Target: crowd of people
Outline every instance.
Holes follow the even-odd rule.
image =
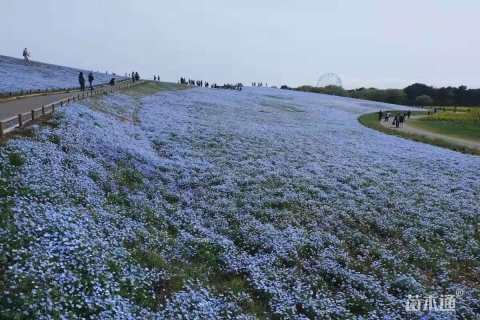
[[[187,79],[183,77],[181,77],[179,81],[180,84],[193,86],[202,87],[206,87],[206,88],[210,87],[210,84],[208,82],[201,80],[197,80]],[[213,88],[213,85],[212,86]]]
[[[220,89],[225,89],[236,90],[241,91],[243,87],[243,83],[231,84],[225,84],[221,86],[215,83],[211,85],[208,81],[200,80],[186,79],[185,77],[181,77],[179,83],[185,85],[195,86],[200,87]],[[78,79],[80,87],[80,91],[86,91],[86,81],[88,80],[89,85],[89,89],[93,91],[94,89],[93,83],[95,79],[92,71],[88,73],[87,80],[83,72],[79,72]],[[140,80],[140,76],[138,72],[134,71],[130,73],[125,73],[125,77],[130,78],[132,82],[136,82]],[[22,55],[26,64],[30,64],[30,53],[27,48],[25,48]],[[252,82],[252,86],[257,87],[262,87],[265,85],[261,83]],[[115,85],[116,80],[113,76],[109,82],[110,85]],[[156,81],[160,81],[160,75],[154,75],[153,80]]]
[[[407,121],[405,120],[410,119],[411,113],[411,111],[404,112],[402,113],[398,113],[393,115],[389,112],[383,112],[381,109],[378,113],[378,121],[380,122],[384,122],[389,123],[391,118],[392,120],[392,126],[399,128],[403,127],[403,124]]]
[[[243,87],[243,84],[239,83],[235,84],[225,84],[222,86],[217,86],[215,83],[213,87],[211,88],[226,89],[242,91]]]
[[[219,89],[228,89],[241,91],[243,87],[243,84],[239,83],[235,84],[225,84],[222,86],[215,84],[217,83],[211,84],[203,80],[197,80],[187,79],[183,77],[181,77],[178,84],[187,85],[201,87]]]

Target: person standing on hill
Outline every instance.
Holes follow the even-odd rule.
[[[135,81],[139,81],[140,79],[139,73],[137,72],[135,72]]]
[[[92,72],[90,72],[88,76],[89,86],[90,84],[90,90],[93,91],[94,87],[93,89],[93,85],[94,77]]]
[[[29,61],[30,55],[30,54],[27,48],[24,48],[23,53],[24,60],[26,64],[30,64],[30,59]]]
[[[82,71],[81,73],[80,71],[79,76],[79,81],[80,87],[80,91],[85,91],[85,79]]]
[[[378,121],[381,121],[383,117],[383,113],[381,109],[378,113]]]

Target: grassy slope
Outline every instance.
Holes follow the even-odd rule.
[[[480,141],[480,110],[469,108],[462,108],[457,112],[450,110],[429,115],[411,122],[410,125],[426,130],[462,139],[476,141]]]
[[[447,135],[458,138],[469,140],[480,141],[480,125],[473,123],[468,123],[452,121],[435,121],[413,120],[409,124],[415,127],[433,132]]]
[[[133,96],[146,96],[154,94],[160,91],[175,90],[184,89],[188,87],[174,83],[162,82],[158,82],[148,81],[138,86],[134,86],[127,89],[122,92],[122,93]]]
[[[463,146],[457,145],[443,140],[437,139],[433,139],[429,137],[409,133],[397,130],[390,129],[383,126],[378,122],[378,113],[371,113],[369,114],[365,114],[359,117],[359,122],[365,126],[387,134],[394,135],[409,139],[416,141],[430,144],[438,146],[465,153],[480,155],[480,152],[477,150]],[[450,128],[450,132],[453,131],[457,134],[460,134],[460,129]],[[444,129],[441,133],[447,134],[448,131]],[[471,134],[473,133],[468,129],[464,129]],[[428,129],[428,127],[422,127],[422,129]],[[435,132],[437,131],[431,130]]]

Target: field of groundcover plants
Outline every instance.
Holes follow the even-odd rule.
[[[86,318],[109,319],[213,319],[217,318],[246,319],[256,318],[303,319],[433,319],[472,318],[480,312],[479,282],[480,260],[480,158],[375,132],[358,124],[357,118],[360,114],[390,107],[382,104],[321,95],[250,87],[240,92],[206,89],[156,91],[154,84],[149,86],[68,106],[47,123],[33,127],[0,146],[0,319],[65,319]],[[404,306],[408,295],[450,294],[461,291],[462,295],[456,302],[456,313],[407,313]]]

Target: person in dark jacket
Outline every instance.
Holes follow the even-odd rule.
[[[137,72],[135,72],[135,81],[139,81],[140,79],[139,73]]]
[[[81,73],[80,71],[79,75],[79,79],[80,89],[81,91],[85,91],[85,79],[82,71]]]
[[[90,72],[88,76],[89,86],[90,84],[90,90],[93,91],[94,87],[93,89],[93,85],[94,77],[92,72]]]

